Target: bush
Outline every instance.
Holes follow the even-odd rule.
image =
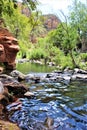
[[[43,50],[40,48],[36,49],[35,49],[31,52],[30,56],[30,60],[31,59],[37,60],[45,58],[45,54]]]
[[[87,53],[82,53],[81,56],[81,60],[85,61],[86,63],[87,59]]]

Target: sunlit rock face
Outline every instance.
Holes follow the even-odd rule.
[[[18,50],[19,52],[19,47],[17,39],[15,38],[14,37],[8,30],[4,28],[0,28],[0,62],[4,63],[6,67],[6,69],[14,69],[16,64],[15,65],[15,60]]]
[[[57,16],[52,14],[47,14],[49,15],[44,15],[44,26],[48,32],[49,31],[55,29],[58,27],[59,23],[61,23],[61,21]]]

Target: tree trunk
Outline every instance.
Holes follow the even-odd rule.
[[[77,65],[75,60],[73,56],[72,50],[70,50],[69,53],[72,60],[73,65],[75,68],[79,68],[79,65]]]
[[[87,52],[87,38],[83,37],[81,40],[82,47],[81,50],[83,52]]]

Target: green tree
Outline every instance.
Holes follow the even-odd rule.
[[[72,60],[72,62],[74,67],[78,67],[78,66],[74,58],[74,57],[73,53],[75,48],[76,48],[77,39],[78,37],[77,33],[75,29],[68,25],[69,26],[65,26],[65,28],[63,25],[64,33],[64,35],[63,40],[61,44],[62,44],[62,48],[67,54],[68,52],[70,56]]]
[[[21,13],[22,9],[21,11],[21,6],[16,6],[17,4],[17,0],[14,1],[10,0],[5,0],[7,1],[2,0],[0,1],[1,5],[0,3],[1,6],[0,7],[3,7],[3,11],[1,8],[1,18],[4,19],[5,23],[5,25],[15,36],[19,41],[20,49],[23,56],[26,53],[28,53],[28,50],[31,46],[29,41],[29,37],[31,33],[32,26],[31,25],[35,24],[33,23],[31,24],[32,21],[30,21],[31,17],[30,16],[28,17],[27,18],[26,14],[23,14]],[[33,10],[37,8],[36,7],[37,1],[29,0],[30,1],[26,0],[23,0],[22,2],[22,6],[23,8],[27,8],[28,9],[29,7],[30,14],[33,15]],[[7,6],[10,7],[9,10],[8,9]],[[8,11],[10,12],[10,16],[8,12]],[[34,14],[33,19],[35,16]],[[5,9],[6,7],[7,9],[7,10]]]
[[[70,14],[70,20],[69,18],[71,26],[77,30],[79,37],[79,38],[78,41],[79,39],[78,43],[82,44],[80,45],[83,52],[84,50],[85,52],[85,48],[87,51],[87,9],[86,4],[83,3],[78,0],[74,0],[72,6],[70,8],[70,12],[69,10]]]
[[[6,13],[7,14],[10,16],[13,14],[14,9],[18,8],[17,7],[17,5],[16,0],[0,0],[0,17],[1,19],[2,15]]]
[[[17,8],[17,4],[18,0],[0,0],[0,16],[1,18],[3,13],[7,13],[8,15],[12,15],[13,11],[13,7],[15,10]],[[28,9],[35,10],[36,8],[37,3],[38,4],[37,0],[33,1],[34,0],[22,0],[22,3],[28,6],[30,8]]]
[[[10,16],[11,17],[13,15],[15,8],[16,10],[18,5],[17,4],[18,0],[0,0],[0,25],[3,21],[4,24],[3,15],[4,14],[6,14]],[[37,0],[33,1],[34,0],[23,0],[22,3],[23,4],[25,4],[27,6],[30,11],[37,9],[36,8],[37,3],[38,4]]]
[[[59,47],[60,49],[62,49],[61,43],[62,43],[63,40],[63,37],[64,37],[64,30],[63,30],[62,24],[60,24],[58,25],[57,29],[53,30],[48,33],[48,41],[51,43],[55,46]],[[64,23],[63,23],[64,24]]]
[[[63,50],[66,55],[69,54],[72,60],[73,66],[76,67],[77,67],[76,61],[75,61],[73,53],[75,48],[76,48],[76,45],[78,36],[77,32],[75,28],[72,28],[72,25],[71,27],[67,21],[67,18],[65,23],[61,23],[56,30],[52,31],[49,36],[49,42],[54,43],[52,44],[58,47],[62,50]],[[65,14],[64,17],[66,18]]]
[[[44,34],[42,33],[46,31],[46,30],[43,25],[43,17],[41,12],[39,11],[35,11],[37,12],[34,12],[30,15],[29,20],[30,25],[31,29],[30,36],[31,42],[33,43],[35,38],[41,36],[41,34]]]

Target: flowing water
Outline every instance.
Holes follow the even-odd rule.
[[[32,99],[23,98],[19,99],[22,101],[22,108],[18,110],[11,114],[11,116],[9,117],[11,121],[16,122],[19,126],[21,130],[87,130],[87,82],[72,82],[71,84],[67,85],[66,85],[62,83],[57,83],[59,82],[53,83],[55,82],[47,83],[43,82],[35,84],[35,83],[30,84],[29,81],[27,84],[29,88],[30,91],[34,93],[35,97],[30,98]],[[49,117],[48,125],[46,122]],[[52,122],[50,121],[51,119],[52,121]],[[20,70],[19,67],[18,69]],[[36,74],[38,74],[37,72]],[[50,122],[52,123],[49,123]]]

